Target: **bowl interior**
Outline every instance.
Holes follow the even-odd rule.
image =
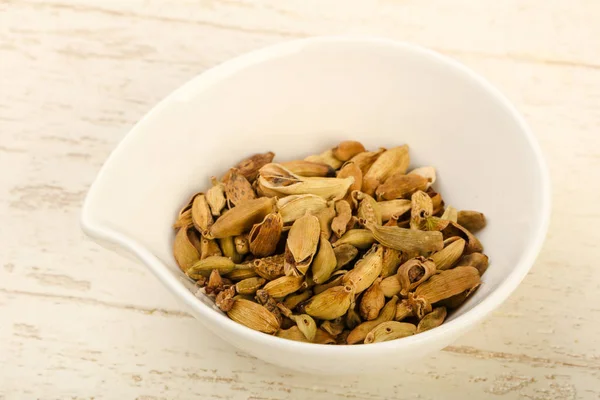
[[[459,317],[487,297],[508,278],[537,238],[545,216],[541,209],[543,201],[543,174],[535,148],[511,108],[483,83],[460,67],[426,51],[407,46],[375,41],[326,40],[299,42],[295,45],[259,53],[225,64],[198,77],[166,99],[139,123],[121,144],[104,167],[86,203],[87,220],[134,239],[162,261],[166,269],[176,276],[183,278],[171,254],[173,231],[171,226],[179,209],[193,193],[207,189],[211,175],[219,176],[229,167],[249,154],[271,150],[277,154],[276,160],[298,159],[326,149],[345,139],[359,140],[371,149],[407,143],[411,147],[412,167],[434,165],[439,173],[437,187],[447,203],[459,209],[472,209],[484,212],[488,218],[488,226],[479,236],[491,261],[480,289],[452,318]]]

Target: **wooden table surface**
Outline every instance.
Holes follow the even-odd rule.
[[[600,211],[600,3],[596,0],[439,0],[421,1],[215,0],[170,2],[155,0],[0,0],[0,366],[0,399],[391,399],[600,399]],[[205,69],[240,53],[293,38],[334,33],[372,34],[419,43],[460,60],[501,88],[527,117],[545,153],[553,181],[553,214],[547,241],[534,268],[511,298],[482,324],[448,348],[423,360],[377,376],[319,377],[277,369],[231,348],[185,312],[146,268],[105,251],[84,237],[77,223],[83,198],[104,160],[133,124],[164,96]]]

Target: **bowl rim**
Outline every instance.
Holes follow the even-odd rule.
[[[485,79],[458,61],[416,44],[369,36],[344,35],[340,36],[319,36],[282,42],[243,54],[213,67],[197,75],[167,96],[147,112],[126,135],[109,156],[89,189],[82,210],[81,227],[87,235],[102,242],[118,245],[134,255],[153,272],[156,277],[178,298],[204,319],[208,320],[207,325],[215,325],[228,330],[234,335],[243,336],[250,340],[275,349],[284,349],[321,357],[325,355],[362,356],[376,356],[428,342],[441,342],[448,337],[454,337],[467,328],[472,326],[503,303],[518,286],[531,268],[543,244],[549,225],[551,206],[551,191],[549,174],[540,147],[525,120],[515,107],[501,92]],[[516,122],[521,132],[525,137],[535,159],[540,175],[540,202],[538,212],[540,223],[536,228],[530,245],[520,257],[513,269],[498,287],[471,309],[454,319],[434,329],[406,338],[363,346],[345,345],[335,346],[293,341],[255,331],[226,317],[195,297],[169,269],[163,262],[135,240],[95,220],[91,204],[105,171],[113,158],[117,158],[130,141],[142,133],[150,118],[175,102],[184,100],[240,71],[257,64],[300,51],[305,47],[314,44],[324,44],[335,45],[340,43],[385,46],[394,51],[402,51],[453,70],[486,91]]]

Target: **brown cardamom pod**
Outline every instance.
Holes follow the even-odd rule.
[[[350,306],[354,293],[354,292],[351,286],[336,286],[314,296],[307,301],[304,307],[304,312],[312,317],[327,320],[332,320],[345,314]]]
[[[470,211],[464,210],[458,212],[457,216],[457,220],[458,224],[462,226],[471,232],[476,232],[482,229],[486,226],[486,220],[484,214],[476,211]]]
[[[396,314],[396,309],[398,300],[398,296],[393,296],[385,305],[376,319],[371,321],[364,322],[353,328],[347,338],[347,344],[354,344],[362,342],[370,331],[383,322],[389,321],[393,320]]]
[[[275,211],[276,199],[274,198],[261,197],[253,200],[249,200],[237,206],[220,216],[209,229],[207,238],[222,238],[239,235],[250,230],[253,225],[262,221],[266,215]]]
[[[404,146],[395,147],[384,152],[377,158],[363,176],[363,184],[362,191],[372,196],[379,185],[387,180],[387,178],[395,174],[405,174],[410,163],[409,149],[407,145],[402,145]]]
[[[273,334],[278,331],[280,324],[276,317],[268,310],[263,306],[254,302],[242,299],[236,299],[227,314],[231,319],[252,329],[269,334]]]
[[[424,316],[420,321],[417,328],[417,334],[434,328],[439,326],[443,323],[445,318],[446,318],[447,312],[445,307],[435,307],[433,311]]]
[[[253,260],[252,262],[254,267],[255,272],[260,276],[268,280],[273,280],[284,275],[284,254],[267,257]]]
[[[417,287],[413,296],[409,296],[409,300],[415,311],[415,315],[420,319],[426,314],[431,311],[431,305],[472,288],[480,283],[479,271],[473,267],[455,267],[455,268],[443,271]]]
[[[283,220],[281,214],[277,213],[272,213],[267,215],[262,222],[253,226],[248,237],[250,252],[257,257],[266,257],[272,255],[275,251],[281,235],[283,227]]]
[[[400,283],[401,288],[400,293],[403,297],[407,297],[408,293],[434,275],[436,271],[436,267],[433,261],[420,257],[416,257],[404,263],[397,271],[397,278]]]
[[[488,258],[485,254],[479,253],[473,253],[466,255],[462,256],[456,263],[456,265],[463,266],[471,266],[476,268],[479,272],[480,276],[486,271],[489,263]]]
[[[367,334],[364,341],[365,344],[381,342],[397,339],[413,335],[416,333],[417,326],[409,323],[393,321],[388,321],[380,324]]]
[[[385,297],[382,289],[380,285],[381,279],[382,278],[378,278],[365,292],[362,297],[360,304],[360,314],[363,319],[368,321],[376,319],[378,316],[385,303]]]
[[[335,170],[331,166],[324,163],[318,162],[314,162],[303,160],[293,160],[295,161],[284,162],[280,164],[293,173],[305,177],[331,177],[335,176]]]
[[[173,245],[173,253],[178,265],[183,272],[185,272],[196,262],[200,260],[200,252],[194,245],[190,236],[195,235],[195,232],[185,227],[181,227],[178,231],[175,237]]]
[[[254,181],[258,175],[258,170],[265,165],[271,163],[275,155],[273,152],[269,152],[261,154],[255,154],[250,157],[243,160],[237,164],[233,167],[250,182]],[[222,178],[222,181],[226,181],[231,170]]]
[[[353,269],[348,272],[344,277],[342,281],[344,284],[352,286],[356,293],[360,293],[370,287],[371,285],[379,275],[382,269],[382,259],[383,247],[379,245],[374,245],[363,257],[363,258],[356,263]]]
[[[347,140],[342,142],[337,146],[332,149],[332,153],[334,157],[341,161],[347,161],[358,154],[364,152],[365,148],[360,142],[356,141]]]
[[[406,174],[401,173],[390,176],[383,184],[378,186],[375,192],[378,200],[390,200],[395,199],[410,198],[412,194],[418,191],[423,191],[427,189],[428,182],[427,178],[414,174]]]

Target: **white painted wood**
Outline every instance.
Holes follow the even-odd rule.
[[[598,263],[600,181],[600,3],[592,0],[417,1],[328,1],[227,0],[194,2],[70,0],[22,1],[0,1],[0,364],[0,399],[130,399],[216,398],[233,399],[364,399],[415,398],[600,399],[600,270]],[[84,195],[103,161],[131,126],[159,99],[199,72],[234,55],[289,38],[332,33],[367,33],[414,41],[457,58],[499,86],[526,115],[544,150],[553,177],[554,210],[549,236],[535,267],[514,295],[490,319],[449,348],[414,365],[400,365],[386,376],[325,379],[279,370],[233,350],[190,317],[143,267],[114,256],[86,240],[78,227],[79,209]]]

